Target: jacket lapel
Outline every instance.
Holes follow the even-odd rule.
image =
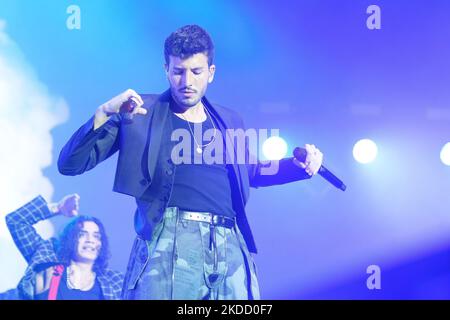
[[[148,165],[149,175],[152,180],[158,158],[161,143],[161,139],[168,113],[169,105],[170,89],[162,94],[159,100],[154,106],[154,110],[149,129],[150,137],[149,147],[148,152]]]
[[[233,141],[232,137],[230,133],[227,129],[239,129],[233,124],[233,120],[231,118],[227,117],[225,113],[218,114],[220,113],[214,107],[204,96],[203,100],[206,106],[210,112],[215,118],[219,124],[219,127],[221,131],[224,140],[223,142],[225,146],[226,144],[227,135],[229,140]],[[242,170],[241,166],[246,166],[242,165],[236,164],[234,160],[233,160],[231,165],[233,169],[238,185],[241,197],[242,203],[245,203],[246,196],[244,193],[244,189],[242,185]],[[233,142],[234,154],[236,155],[237,150],[235,145]],[[230,157],[229,151],[230,150],[226,150],[226,151]]]
[[[113,300],[114,298],[114,293],[111,286],[108,278],[102,273],[98,273],[97,278],[98,281],[100,285],[103,297],[106,300]]]

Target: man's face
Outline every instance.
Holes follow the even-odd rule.
[[[89,262],[93,263],[99,255],[102,244],[101,239],[101,234],[98,226],[95,222],[91,221],[85,221],[79,233],[77,249],[76,256],[76,261],[81,262]]]
[[[170,84],[172,96],[177,104],[183,107],[188,108],[192,107],[198,104],[206,92],[208,84],[213,81],[215,69],[215,65],[208,66],[208,58],[206,54],[202,53],[197,53],[185,59],[172,56],[169,57],[169,65],[165,64],[166,74]]]

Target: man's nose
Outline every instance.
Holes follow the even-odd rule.
[[[186,87],[188,87],[192,86],[192,82],[193,78],[190,71],[186,71],[183,75],[182,80],[182,85]]]

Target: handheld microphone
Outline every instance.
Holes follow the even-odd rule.
[[[120,113],[132,113],[133,111],[137,105],[135,101],[130,97],[127,101],[123,102],[121,106],[120,107]]]
[[[318,173],[325,179],[337,188],[342,190],[343,191],[347,190],[346,189],[346,185],[338,178],[325,167],[322,165],[319,169]],[[306,149],[298,147],[296,147],[293,152],[294,157],[299,161],[304,163],[306,159],[307,153]]]
[[[133,116],[132,112],[133,112],[137,105],[137,104],[130,96],[127,101],[123,102],[121,106],[120,105],[119,113],[121,113],[123,115],[125,122],[130,122],[133,120]]]

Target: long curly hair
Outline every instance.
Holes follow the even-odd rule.
[[[75,258],[77,252],[78,242],[81,230],[82,230],[84,222],[90,221],[95,223],[99,228],[101,239],[101,246],[99,254],[93,266],[94,271],[103,271],[107,268],[109,259],[110,258],[109,243],[104,226],[100,220],[94,217],[86,216],[78,216],[66,225],[59,237],[57,241],[57,252],[60,262],[65,265],[69,265],[71,261]]]

